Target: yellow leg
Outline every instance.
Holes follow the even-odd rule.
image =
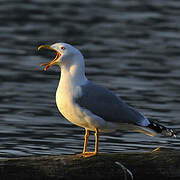
[[[84,144],[83,153],[77,155],[80,157],[90,157],[96,155],[97,155],[98,151],[98,143],[99,133],[97,127],[95,130],[95,151],[93,152],[87,152],[87,147],[89,135],[89,132],[86,128],[85,131],[85,139]]]
[[[95,156],[98,152],[98,145],[99,133],[97,127],[95,130]]]
[[[84,140],[85,138],[84,143],[83,153],[85,153],[87,151],[87,147],[89,135],[89,130],[87,129],[85,129],[85,133]]]

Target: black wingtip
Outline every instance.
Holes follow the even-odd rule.
[[[165,136],[174,137],[176,137],[176,134],[173,129],[167,128],[164,126],[158,123],[151,121],[150,120],[150,125],[149,123],[148,128],[152,129],[153,130],[157,133],[161,134]]]

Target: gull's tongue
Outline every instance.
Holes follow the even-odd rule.
[[[56,50],[57,53],[55,58],[50,62],[41,64],[40,67],[43,66],[45,66],[43,70],[45,71],[51,66],[54,64],[55,64],[56,60],[62,55],[57,51]]]

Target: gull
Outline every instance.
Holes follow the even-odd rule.
[[[97,155],[98,151],[98,141],[100,133],[112,132],[118,130],[132,130],[137,132],[141,132],[147,135],[152,136],[156,136],[160,135],[171,136],[175,137],[174,131],[162,125],[147,118],[135,109],[124,102],[122,99],[106,88],[89,81],[85,75],[85,65],[84,58],[80,51],[76,48],[69,44],[65,43],[57,43],[50,45],[42,45],[38,47],[38,50],[43,49],[49,49],[54,51],[57,53],[55,58],[51,61],[47,63],[41,64],[41,66],[45,66],[44,68],[45,72],[50,66],[57,65],[61,68],[61,74],[59,84],[56,93],[56,102],[58,109],[63,116],[69,121],[74,124],[83,128],[85,128],[84,145],[83,151],[79,156],[88,157]],[[89,135],[89,131],[95,131],[95,149],[92,153],[87,151],[87,147]]]

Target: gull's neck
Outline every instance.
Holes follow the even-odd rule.
[[[61,65],[61,74],[60,83],[59,85],[63,87],[67,87],[68,86],[72,88],[76,86],[79,86],[85,84],[87,81],[87,79],[85,75],[85,69],[84,60],[80,61],[76,61],[73,63],[69,64],[65,64]]]

